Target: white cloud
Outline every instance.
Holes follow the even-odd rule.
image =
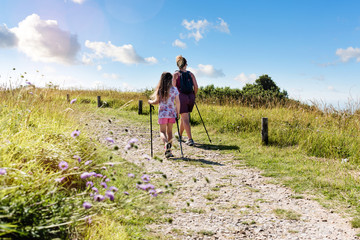
[[[257,75],[255,74],[251,74],[247,76],[246,75],[245,73],[242,73],[238,75],[234,78],[234,80],[242,82],[243,84],[247,84],[247,83],[251,84],[254,83],[257,78]]]
[[[185,19],[183,20],[182,25],[190,32],[186,34],[188,35],[180,34],[180,38],[185,38],[186,35],[189,38],[194,38],[196,42],[197,42],[203,38],[205,33],[210,31],[213,29],[219,30],[218,31],[230,34],[229,26],[228,25],[222,18],[218,18],[219,22],[215,24],[208,21],[206,19],[197,21],[193,20],[189,21]]]
[[[337,55],[339,56],[341,61],[344,62],[348,62],[350,59],[355,58],[356,58],[357,62],[360,62],[360,48],[347,47],[349,48],[345,49],[337,49],[336,54]]]
[[[224,32],[229,34],[230,32],[228,24],[221,18],[217,18],[220,20],[220,23],[214,27],[217,29],[221,32]]]
[[[70,0],[75,3],[81,4],[85,2],[85,0]]]
[[[77,36],[59,28],[57,21],[53,20],[43,20],[36,14],[32,14],[19,23],[18,27],[10,29],[17,36],[18,40],[17,48],[35,61],[65,63],[67,64],[76,62],[76,55],[80,49],[80,45],[77,40]]]
[[[98,65],[97,68],[98,71],[101,71],[102,70],[102,66],[100,65]]]
[[[190,21],[190,22],[185,19],[184,19],[182,23],[182,24],[187,30],[191,31],[188,35],[189,38],[193,37],[196,41],[198,41],[203,38],[203,35],[208,28],[210,27],[210,23],[205,19],[203,20],[199,20],[196,22],[193,20]]]
[[[0,25],[0,48],[6,48],[15,47],[17,44],[18,40],[15,34],[9,29],[8,29],[6,25],[4,24],[5,25]]]
[[[103,76],[103,78],[108,79],[116,80],[121,78],[120,77],[120,76],[114,73],[108,74],[110,73],[104,73]]]
[[[182,48],[180,49],[185,49],[187,47],[186,43],[183,42],[178,39],[177,39],[173,42],[172,46]]]
[[[143,58],[137,54],[133,46],[130,44],[125,45],[121,46],[117,46],[113,45],[110,41],[108,43],[102,42],[92,42],[86,39],[85,46],[94,51],[95,55],[92,55],[88,54],[87,57],[91,59],[96,58],[102,58],[107,57],[115,61],[121,62],[127,64],[150,63],[156,63],[157,59],[154,57]]]
[[[199,64],[198,67],[198,69],[189,68],[190,71],[193,72],[196,77],[206,77],[213,78],[224,77],[225,75],[222,70],[218,69],[216,69],[211,65],[207,65]]]

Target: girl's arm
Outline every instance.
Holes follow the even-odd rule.
[[[148,103],[154,105],[159,103],[159,98],[157,94],[154,100],[149,99],[151,100],[148,100]]]
[[[180,102],[179,95],[177,95],[175,99],[176,107],[177,114],[177,118],[179,119],[180,111]]]

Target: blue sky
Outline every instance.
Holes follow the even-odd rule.
[[[290,97],[304,101],[314,100],[335,105],[344,105],[350,98],[357,102],[360,97],[360,1],[308,0],[279,1],[259,0],[250,1],[238,0],[229,1],[202,0],[196,1],[148,0],[2,0],[0,12],[0,83],[7,85],[24,84],[26,79],[38,86],[43,86],[50,81],[64,88],[74,87],[81,88],[109,88],[123,90],[135,90],[155,87],[162,72],[176,70],[175,57],[181,53],[187,59],[190,70],[194,72],[200,86],[213,85],[223,87],[241,88],[247,83],[253,83],[256,78],[268,73],[280,88],[288,91]],[[18,77],[25,72],[25,79]]]

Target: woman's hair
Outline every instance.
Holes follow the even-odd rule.
[[[187,64],[187,60],[183,57],[181,56],[183,55],[180,55],[176,57],[176,61],[177,65],[179,68],[180,69],[181,69]]]
[[[156,88],[154,93],[151,96],[151,98],[155,99],[159,99],[161,101],[167,101],[167,100],[169,97],[170,87],[171,89],[172,83],[172,79],[173,77],[171,73],[167,72],[163,72],[161,76],[160,80]]]

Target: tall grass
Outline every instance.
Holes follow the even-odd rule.
[[[74,106],[66,102],[62,91],[50,89],[40,89],[29,86],[25,88],[0,90],[0,237],[16,239],[50,239],[57,238],[66,239],[70,238],[89,239],[114,239],[114,231],[106,228],[112,226],[119,231],[116,236],[123,237],[117,239],[125,239],[133,237],[144,238],[145,224],[152,221],[155,215],[151,213],[157,206],[147,192],[142,192],[135,187],[140,178],[140,170],[119,157],[113,152],[103,147],[94,141],[82,130],[78,120],[82,113]],[[109,197],[102,200],[96,201],[96,194]],[[108,192],[110,186],[113,186],[114,200]],[[136,178],[130,178],[126,175],[130,172],[134,173]],[[116,218],[109,219],[108,212],[112,212]],[[80,134],[73,136],[74,130],[80,130]],[[109,187],[104,190],[102,183],[106,183]],[[85,173],[91,174],[86,178],[81,176]],[[85,92],[81,92],[88,97],[92,97]],[[97,193],[91,186],[98,188]],[[84,203],[89,203],[85,208]],[[124,194],[125,190],[129,195]]]

